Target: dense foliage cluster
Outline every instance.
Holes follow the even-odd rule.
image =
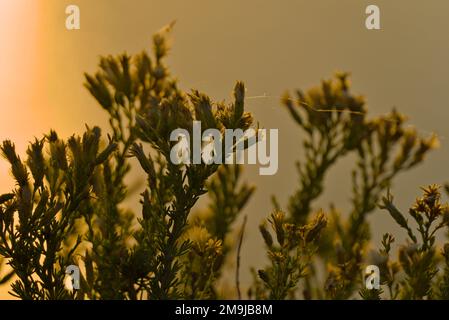
[[[369,120],[364,99],[351,93],[348,74],[341,74],[304,93],[298,89],[293,97],[287,92],[281,101],[302,131],[298,143],[305,156],[297,162],[299,181],[285,211],[274,197],[272,215],[258,227],[267,253],[267,266],[253,270],[254,282],[242,295],[240,291],[237,262],[236,284],[228,284],[233,290],[223,289],[223,275],[230,258],[240,257],[235,223],[255,189],[241,180],[241,165],[172,164],[169,151],[176,142],[170,140],[171,131],[181,128],[191,133],[193,120],[201,121],[203,129],[249,129],[255,121],[245,110],[245,87],[239,81],[235,86],[233,103],[213,102],[207,95],[194,90],[189,93],[181,91],[164,62],[169,49],[165,38],[170,26],[153,36],[153,54],[124,55],[103,57],[95,74],[86,74],[85,86],[109,116],[109,133],[106,140],[98,127],[87,128],[83,135],[63,140],[53,131],[30,144],[24,161],[17,153],[13,143],[7,140],[0,145],[1,153],[9,163],[16,184],[12,191],[0,196],[0,285],[11,285],[11,294],[22,299],[198,299],[229,298],[286,299],[409,298],[414,299],[449,298],[449,244],[439,248],[437,232],[449,225],[449,212],[436,185],[428,187],[409,212],[413,224],[394,206],[388,190],[397,175],[418,165],[437,142],[435,137],[421,138],[415,129],[405,125],[405,117],[396,111]],[[347,155],[356,159],[352,174],[351,211],[344,215],[336,207],[322,208],[315,204],[324,190],[326,173]],[[365,218],[379,206],[387,210],[393,218],[407,233],[409,241],[399,249],[398,262],[392,258],[391,247],[394,237],[386,233],[373,263],[369,257],[370,227]],[[136,159],[147,180],[141,191],[141,212],[132,212],[123,205],[131,189],[125,182],[131,168],[131,157]],[[372,263],[380,266],[382,288],[369,290],[364,285],[364,266]],[[80,288],[72,291],[65,284],[68,265],[80,266]],[[209,207],[198,213],[193,209],[199,198],[206,193],[209,198]]]

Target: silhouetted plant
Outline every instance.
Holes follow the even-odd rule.
[[[265,222],[260,226],[260,230],[267,248],[268,257],[271,263],[270,267],[257,272],[268,292],[268,296],[256,296],[260,293],[260,289],[255,291],[256,298],[284,299],[296,289],[299,279],[304,277],[307,273],[307,269],[315,252],[319,237],[328,222],[322,213],[317,214],[311,222],[301,226],[287,222],[285,214],[279,211],[272,214],[270,219],[268,220],[276,237],[277,244],[274,243],[272,235],[266,228]]]
[[[174,129],[184,129],[193,136],[193,121],[201,121],[201,134],[207,129],[218,129],[223,136],[226,129],[249,129],[254,119],[245,110],[245,87],[240,81],[234,86],[232,103],[216,102],[196,89],[188,93],[181,91],[164,62],[169,50],[166,37],[171,25],[154,35],[152,54],[108,56],[100,59],[99,69],[94,75],[86,74],[85,86],[108,115],[110,133],[107,141],[101,141],[100,128],[87,129],[82,137],[73,136],[64,142],[54,131],[29,145],[26,161],[22,161],[9,140],[4,141],[0,150],[10,164],[16,185],[12,192],[0,195],[0,266],[7,264],[10,268],[0,276],[0,285],[14,279],[11,288],[13,295],[25,299],[206,299],[236,297],[222,292],[220,280],[236,247],[233,239],[235,223],[256,188],[242,181],[242,166],[198,163],[174,164],[171,160],[172,147],[179,142],[169,139]],[[294,99],[287,93],[281,101],[302,130],[303,158],[298,162],[299,186],[290,198],[286,214],[274,198],[275,210],[259,229],[267,251],[268,266],[253,272],[254,282],[248,291],[248,297],[260,299],[322,298],[343,299],[360,296],[364,299],[399,298],[414,299],[449,298],[449,246],[445,245],[440,256],[436,242],[436,232],[449,224],[448,209],[441,203],[438,187],[430,186],[409,212],[418,227],[416,231],[393,205],[391,196],[382,197],[398,174],[419,165],[437,142],[434,136],[427,139],[419,138],[415,129],[405,126],[405,117],[394,110],[388,114],[369,120],[363,97],[351,94],[348,75],[340,72],[334,80],[323,81],[321,85],[304,93],[298,90]],[[398,262],[390,259],[393,236],[385,234],[376,257],[382,276],[382,288],[369,290],[363,286],[362,272],[370,239],[370,230],[366,219],[382,199],[382,205],[408,234],[408,244],[400,249]],[[315,204],[324,190],[326,174],[339,160],[351,154],[356,160],[352,175],[351,209],[345,219],[333,205],[326,211]],[[131,168],[130,157],[137,160],[146,179],[141,195],[141,214],[126,208],[124,202],[132,188],[125,181]],[[72,264],[81,267],[80,289],[70,291],[65,285],[66,267]],[[209,207],[197,214],[192,213],[200,196],[209,193]],[[222,149],[223,156],[233,151],[237,142],[233,140],[233,150]]]
[[[223,261],[223,240],[231,230],[232,224],[252,193],[252,189],[244,185],[238,190],[239,166],[222,169],[209,185],[215,198],[220,198],[221,204],[211,205],[211,213],[205,222],[211,230],[211,236],[207,230],[188,223],[189,214],[199,197],[207,192],[206,182],[220,166],[201,164],[175,165],[170,160],[170,151],[175,142],[170,141],[170,134],[174,129],[185,128],[192,134],[192,120],[202,121],[203,129],[248,129],[252,122],[250,114],[244,112],[244,85],[238,82],[234,91],[235,102],[229,105],[212,102],[209,97],[195,90],[188,94],[179,90],[163,61],[168,51],[166,36],[170,26],[153,36],[153,56],[143,53],[134,57],[126,55],[103,57],[100,61],[100,70],[94,75],[86,75],[86,87],[109,115],[112,142],[97,158],[81,158],[89,156],[93,157],[99,145],[99,129],[87,132],[83,141],[72,138],[67,143],[71,153],[66,155],[66,143],[58,138],[54,132],[48,137],[31,145],[28,152],[30,159],[27,164],[35,179],[32,190],[28,185],[27,167],[14,152],[13,145],[7,141],[3,143],[3,153],[12,164],[13,174],[20,188],[1,197],[2,254],[19,279],[13,285],[13,292],[22,298],[43,299],[75,298],[106,299],[163,299],[189,297],[195,298],[216,296],[213,285]],[[135,221],[136,215],[122,207],[128,188],[124,180],[130,169],[128,157],[136,157],[147,177],[147,188],[142,194],[142,216]],[[67,291],[64,285],[65,267],[71,264],[82,265],[81,288],[76,293]],[[195,265],[202,268],[207,265],[210,272],[196,272],[200,277],[187,279],[185,275],[193,275]],[[50,143],[50,159],[44,159],[43,142]],[[73,254],[77,248],[85,254],[78,253],[83,261],[75,261]],[[222,190],[218,185],[224,178],[229,185]],[[32,211],[32,223],[21,216]],[[238,191],[242,192],[231,201],[226,197]],[[15,210],[21,214],[18,222],[13,221]],[[78,236],[74,245],[67,241],[73,235]],[[92,134],[97,140],[84,143]],[[13,274],[7,274],[1,281],[6,282]]]
[[[390,290],[390,298],[415,299],[430,299],[439,298],[444,299],[448,296],[447,283],[448,271],[447,266],[448,244],[444,245],[440,253],[436,243],[437,232],[441,229],[449,227],[449,205],[441,203],[441,196],[438,185],[431,185],[424,189],[424,195],[416,200],[409,213],[416,226],[416,231],[405,217],[392,203],[393,199],[390,194],[383,198],[381,208],[386,209],[398,225],[406,231],[408,236],[407,243],[400,248],[398,256],[398,263],[392,263],[387,260],[383,263],[390,277],[385,279],[391,289],[396,282],[395,290]],[[440,273],[437,267],[442,264],[444,265],[441,279],[436,276]],[[387,234],[383,239],[392,239]],[[388,257],[388,251],[385,251],[385,256]]]
[[[235,103],[228,106],[221,103],[215,104],[205,95],[196,91],[186,94],[178,89],[175,81],[171,79],[163,62],[168,50],[164,32],[154,35],[153,42],[154,47],[153,58],[143,53],[133,60],[125,55],[115,58],[111,57],[102,59],[100,65],[101,71],[94,76],[87,76],[87,87],[109,114],[114,140],[118,141],[122,152],[115,159],[116,166],[107,176],[117,174],[118,179],[104,182],[104,186],[114,187],[123,183],[122,167],[126,168],[126,154],[132,155],[137,158],[142,168],[147,175],[147,189],[142,195],[142,217],[139,221],[140,228],[134,232],[133,236],[137,243],[128,250],[122,245],[115,246],[120,250],[103,250],[104,255],[99,257],[96,251],[90,258],[97,266],[103,264],[105,269],[112,265],[120,270],[112,274],[107,270],[98,269],[99,284],[107,283],[114,298],[122,291],[122,297],[134,298],[144,295],[151,299],[179,298],[188,296],[197,297],[198,293],[179,282],[180,273],[187,273],[182,266],[182,257],[188,253],[199,253],[204,246],[195,247],[184,234],[188,233],[188,219],[190,211],[200,196],[207,192],[205,185],[207,180],[217,169],[218,165],[175,165],[170,160],[170,152],[175,142],[169,140],[172,131],[179,128],[186,129],[192,134],[192,120],[202,121],[203,129],[217,128],[223,131],[227,128],[238,128],[247,129],[252,124],[251,116],[243,111],[244,97],[244,86],[239,82],[235,88]],[[113,234],[109,237],[104,237],[104,241],[92,247],[105,247],[123,240],[123,235],[117,236],[113,230],[120,225],[115,213],[110,217],[105,216],[110,225],[104,230]],[[206,293],[205,298],[211,294],[204,283],[196,284],[192,279],[190,286]],[[226,229],[216,241],[211,239],[214,249],[221,251],[221,237],[225,236]],[[147,144],[153,151],[145,152],[142,142]],[[105,288],[99,287],[97,290],[104,299]],[[112,260],[111,252],[117,252],[116,261]],[[135,272],[125,274],[124,268]],[[119,196],[116,205],[124,199]],[[112,202],[108,201],[103,207],[108,207]],[[108,189],[109,196],[114,191]],[[122,119],[126,119],[126,123],[122,124]],[[230,214],[236,214],[235,208]],[[117,281],[123,282],[112,286]]]
[[[238,82],[235,88],[235,103],[228,106],[220,104],[215,111],[213,104],[207,96],[194,91],[186,98],[180,94],[172,99],[164,101],[153,110],[149,110],[147,115],[138,119],[138,135],[141,140],[150,144],[159,156],[156,164],[150,154],[146,156],[141,145],[134,144],[132,151],[137,158],[148,176],[148,189],[143,195],[143,219],[141,223],[143,230],[151,230],[153,239],[159,253],[156,257],[154,276],[150,281],[150,297],[158,299],[183,297],[176,289],[178,282],[177,273],[182,269],[178,258],[186,254],[191,245],[188,240],[180,241],[182,234],[186,231],[188,224],[188,218],[190,211],[200,196],[207,192],[205,185],[206,181],[219,167],[215,164],[189,164],[175,165],[170,160],[170,152],[174,142],[170,142],[170,133],[177,128],[184,128],[193,134],[192,121],[194,119],[208,124],[202,129],[217,128],[223,132],[228,128],[241,128],[245,131],[252,123],[251,117],[243,111],[244,86]],[[153,226],[155,220],[160,222],[158,227]]]
[[[324,190],[325,177],[331,167],[343,157],[351,153],[357,157],[356,166],[352,172],[352,208],[348,220],[344,221],[336,208],[330,207],[329,226],[319,242],[317,256],[321,259],[311,259],[304,278],[303,294],[304,298],[325,298],[342,299],[352,297],[357,289],[357,283],[360,279],[361,267],[365,254],[365,249],[370,237],[369,226],[366,222],[366,216],[375,209],[381,195],[391,184],[396,175],[421,163],[424,157],[436,144],[436,138],[423,139],[418,137],[416,130],[409,127],[404,129],[404,117],[394,110],[389,114],[369,121],[363,97],[353,95],[350,91],[350,86],[347,73],[338,73],[335,80],[322,81],[321,86],[312,89],[305,93],[297,89],[295,99],[287,93],[282,100],[294,120],[301,128],[305,135],[302,142],[304,158],[297,162],[299,177],[299,189],[290,197],[288,218],[295,226],[300,226],[306,222],[309,216],[315,210],[311,207]],[[320,261],[324,261],[328,274],[324,285],[319,284],[315,269],[323,267]],[[254,285],[260,292],[260,285]],[[275,206],[279,209],[276,199]]]
[[[91,196],[91,180],[97,167],[101,165],[115,149],[115,144],[111,143],[100,153],[100,128],[87,129],[83,137],[72,137],[66,142],[60,139],[53,131],[46,137],[31,144],[27,151],[28,158],[24,163],[16,153],[14,145],[6,139],[0,147],[2,155],[10,162],[12,174],[16,182],[16,187],[11,194],[2,196],[0,211],[0,254],[7,259],[18,279],[12,285],[12,295],[25,299],[66,299],[73,295],[64,288],[65,267],[74,263],[73,255],[83,238],[79,235],[75,243],[68,248],[65,245],[66,238],[73,230],[76,220],[83,217],[83,208]],[[48,145],[50,155],[46,159],[44,145]]]
[[[207,209],[203,210],[193,218],[193,224],[204,227],[213,238],[221,241],[221,254],[217,256],[213,266],[214,274],[217,281],[222,275],[224,269],[231,266],[235,259],[234,250],[237,246],[233,227],[240,213],[254,192],[256,188],[242,181],[242,165],[237,165],[227,164],[219,167],[215,175],[207,182],[206,187],[208,191],[209,205]],[[234,293],[225,294],[219,286],[224,284],[216,281],[212,290],[211,297],[234,297]],[[195,276],[205,278],[204,269],[198,269],[199,273]],[[222,279],[225,284],[228,279]]]

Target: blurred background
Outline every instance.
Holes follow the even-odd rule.
[[[247,96],[268,96],[264,98],[248,99],[247,106],[264,128],[279,128],[279,172],[273,176],[258,176],[258,166],[245,166],[245,178],[258,188],[243,214],[249,215],[243,248],[241,274],[243,287],[250,282],[249,267],[263,267],[265,259],[257,226],[271,211],[270,195],[276,195],[284,207],[298,184],[294,161],[301,157],[300,132],[285,109],[281,108],[278,97],[286,90],[314,86],[338,70],[352,72],[353,92],[366,95],[371,116],[387,113],[393,106],[409,116],[410,122],[426,136],[435,131],[441,139],[441,148],[433,152],[424,165],[399,177],[392,191],[398,207],[406,209],[420,193],[419,186],[449,181],[447,165],[449,158],[449,94],[449,43],[446,38],[449,27],[449,2],[445,0],[416,1],[400,0],[282,0],[278,1],[238,0],[171,0],[0,0],[0,140],[12,139],[23,156],[28,142],[53,128],[64,137],[83,131],[85,124],[106,126],[106,114],[83,87],[83,72],[95,72],[99,55],[127,52],[133,54],[149,48],[152,34],[173,20],[177,21],[172,37],[173,43],[169,61],[172,73],[177,76],[182,89],[197,88],[217,100],[230,99],[235,80],[243,80],[247,87]],[[348,209],[350,194],[350,170],[354,161],[347,159],[336,167],[327,178],[327,189],[319,204],[326,208],[331,202],[343,210]],[[402,232],[393,223],[387,213],[378,210],[368,218],[373,226],[374,244],[379,245],[382,232],[396,233],[400,243]],[[381,30],[366,30],[365,25],[365,8],[370,4],[377,4],[381,11]],[[71,4],[79,5],[81,15],[81,29],[69,31],[65,28],[65,8]],[[0,192],[7,192],[13,187],[6,161],[0,162]],[[8,286],[0,288],[0,298],[7,298]],[[130,201],[137,210],[137,194]],[[208,203],[202,199],[198,207]]]

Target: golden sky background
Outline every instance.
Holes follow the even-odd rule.
[[[300,157],[300,132],[276,99],[287,89],[307,88],[330,76],[337,70],[351,71],[354,92],[365,94],[372,116],[387,112],[393,107],[406,114],[424,136],[435,131],[441,138],[441,148],[433,153],[421,167],[399,177],[392,191],[399,207],[406,208],[420,193],[419,186],[449,181],[449,129],[448,125],[449,43],[446,38],[449,27],[449,0],[414,1],[404,0],[266,0],[172,0],[0,0],[0,140],[12,139],[23,154],[28,142],[53,128],[63,136],[81,132],[85,125],[106,125],[106,115],[83,87],[83,71],[95,72],[99,55],[127,52],[131,54],[149,48],[151,35],[169,22],[177,20],[173,35],[173,47],[169,61],[173,74],[177,75],[183,89],[197,88],[218,100],[229,99],[235,80],[243,80],[247,87],[247,96],[267,95],[272,97],[247,100],[247,106],[264,128],[279,128],[279,170],[276,176],[258,176],[258,167],[247,166],[246,178],[257,186],[257,192],[243,213],[249,217],[242,257],[242,279],[249,283],[249,266],[262,267],[264,258],[257,226],[271,211],[270,195],[275,194],[284,206],[297,183],[297,174],[293,163]],[[346,210],[350,196],[350,170],[353,160],[347,159],[327,177],[327,190],[320,202],[325,208],[331,202]],[[371,215],[376,245],[384,232],[401,233],[383,211]],[[368,31],[365,27],[365,7],[374,3],[381,8],[381,31]],[[81,30],[71,31],[65,29],[65,7],[70,4],[79,5],[81,13]],[[0,192],[7,192],[12,187],[7,165],[0,161]]]

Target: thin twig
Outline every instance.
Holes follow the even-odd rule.
[[[247,217],[245,214],[240,234],[239,242],[237,252],[237,256],[236,275],[236,286],[238,295],[238,299],[241,300],[240,281],[239,275],[240,265],[240,254],[243,241],[243,239],[245,228],[247,221]]]

